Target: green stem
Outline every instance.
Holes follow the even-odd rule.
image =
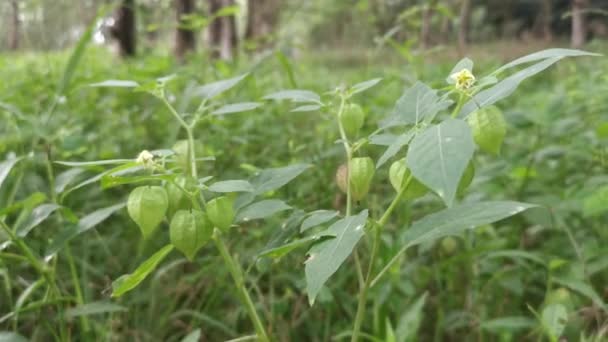
[[[215,244],[231,274],[235,285],[237,288],[239,296],[247,311],[250,319],[254,326],[257,336],[259,342],[268,342],[270,341],[267,335],[263,324],[258,314],[251,298],[247,290],[241,268],[228,251],[227,247],[222,239],[221,232],[218,228],[214,228],[213,239]]]
[[[0,220],[0,225],[9,237],[9,239],[15,243],[17,247],[21,250],[25,257],[34,269],[47,281],[49,286],[51,286],[51,279],[48,273],[45,268],[35,256],[26,244],[19,238],[14,234],[12,230],[4,221]]]
[[[353,333],[351,337],[351,342],[356,342],[359,338],[361,327],[365,314],[368,291],[372,284],[373,277],[372,276],[374,264],[376,263],[382,230],[387,221],[399,202],[402,198],[410,184],[412,179],[412,175],[410,175],[380,219],[374,226],[374,235],[372,249],[365,280],[359,294],[358,306],[353,329]]]
[[[456,118],[456,117],[460,112],[464,104],[465,96],[466,96],[464,92],[461,91],[460,94],[458,102],[451,115],[452,118]]]
[[[188,125],[184,120],[174,108],[167,100],[164,95],[160,98],[171,113],[179,123],[185,130],[187,135],[188,143],[188,156],[190,163],[190,168],[189,172],[193,178],[197,179],[197,172],[195,151],[193,134],[192,130],[192,126]]]
[[[69,246],[66,246],[66,256],[69,266],[73,285],[76,296],[76,300],[78,305],[84,305],[84,297],[81,290],[79,278],[75,263]],[[90,329],[90,324],[86,315],[82,315],[80,318],[80,323],[84,332],[88,332]]]
[[[351,215],[352,205],[352,198],[350,186],[350,167],[352,156],[352,149],[348,141],[348,139],[342,123],[341,117],[344,111],[346,102],[346,98],[343,96],[341,96],[341,100],[337,115],[337,119],[340,135],[344,148],[346,156],[347,162],[347,204],[345,216],[347,217]]]

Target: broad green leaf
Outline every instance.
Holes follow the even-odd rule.
[[[309,236],[301,239],[295,240],[281,246],[276,247],[265,250],[259,253],[258,257],[263,257],[280,258],[287,254],[296,249],[307,245],[314,241],[318,241],[324,237],[332,237],[333,235],[322,232],[321,234]]]
[[[28,235],[29,232],[45,220],[54,212],[62,206],[55,204],[42,204],[34,209],[28,219],[21,225],[16,229],[17,236],[22,238]]]
[[[382,81],[382,78],[375,78],[367,81],[361,82],[354,85],[350,88],[350,93],[354,95],[355,94],[362,92],[376,85],[381,81]]]
[[[464,105],[458,116],[462,118],[466,118],[470,114],[479,108],[483,108],[493,104],[511,95],[517,88],[523,80],[539,73],[546,69],[561,59],[563,57],[553,57],[533,65],[518,72],[502,80],[492,87],[482,91],[477,94],[469,101]]]
[[[504,65],[491,74],[495,75],[507,69],[523,64],[545,59],[556,58],[572,57],[583,56],[601,56],[601,54],[592,53],[580,50],[557,48],[552,48],[530,54],[519,58],[515,60]]]
[[[248,181],[244,180],[228,180],[224,181],[219,181],[210,185],[208,189],[213,192],[223,193],[238,192],[253,192],[254,190],[252,185]]]
[[[52,243],[47,252],[47,256],[54,254],[60,250],[67,242],[79,235],[93,228],[117,211],[125,207],[127,203],[121,203],[115,205],[96,210],[80,219],[77,225],[68,226],[59,232],[59,234],[54,238]]]
[[[473,155],[475,147],[470,128],[464,121],[453,119],[447,119],[438,125],[434,125],[415,137],[410,144],[406,158],[406,164],[416,179],[439,195],[448,206],[452,206],[460,180]]]
[[[280,91],[264,96],[263,99],[270,100],[289,100],[297,103],[302,102],[311,102],[322,105],[320,97],[318,94],[309,90],[296,90],[286,90]]]
[[[557,341],[563,332],[567,323],[568,318],[568,314],[566,308],[561,304],[551,304],[544,308],[541,315],[542,323],[545,330],[550,337],[552,341]]]
[[[467,203],[442,210],[438,212],[428,215],[416,222],[404,233],[403,238],[406,248],[427,242],[430,242],[443,237],[452,235],[456,235],[466,230],[492,223],[517,214],[535,206],[530,204],[510,201],[489,201],[491,202]]]
[[[421,296],[412,304],[411,304],[401,316],[398,323],[396,331],[397,339],[398,342],[403,342],[416,340],[416,336],[418,336],[418,331],[424,315],[423,309],[425,304],[428,292],[427,294],[426,292]]]
[[[269,217],[279,212],[291,209],[291,207],[284,202],[280,200],[274,199],[269,200],[263,200],[249,205],[240,210],[237,214],[236,218],[236,222],[248,221],[257,219],[261,219]]]
[[[9,206],[4,208],[0,208],[0,217],[11,214],[23,208],[33,208],[47,200],[47,196],[41,192],[35,192],[24,199],[16,202]]]
[[[451,75],[461,71],[461,70],[466,69],[470,71],[470,72],[474,72],[473,71],[474,64],[473,61],[466,57],[462,59],[453,67],[453,68],[448,75],[445,81],[449,84],[453,84],[455,83],[454,79],[452,79]]]
[[[181,342],[196,342],[200,341],[201,333],[201,329],[196,329],[182,339]]]
[[[426,120],[431,121],[439,111],[448,107],[452,102],[449,100],[441,100],[437,94],[439,92],[420,82],[418,82],[413,86],[405,90],[402,96],[398,99],[392,112],[388,117],[380,123],[380,128],[387,128],[393,126],[411,124],[416,125]]]
[[[23,158],[20,157],[16,158],[8,159],[0,163],[0,188],[8,175],[10,171],[14,166],[14,165]]]
[[[69,184],[76,178],[86,170],[79,168],[73,168],[65,171],[57,175],[55,185],[55,193],[62,193]]]
[[[306,112],[315,111],[319,110],[322,106],[320,105],[315,104],[311,105],[305,105],[297,107],[289,111],[292,112]]]
[[[279,188],[288,183],[311,166],[307,164],[296,164],[285,167],[268,169],[263,170],[250,181],[254,188],[254,194],[259,195]]]
[[[245,74],[236,77],[207,84],[201,86],[197,88],[193,91],[194,95],[202,97],[205,99],[209,99],[213,98],[237,85],[241,81],[250,74]]]
[[[112,284],[113,291],[112,293],[112,297],[119,297],[130,291],[139,285],[151,272],[155,270],[159,263],[173,250],[174,246],[170,244],[164,247],[151,256],[151,257],[141,264],[133,273],[124,275],[115,280]]]
[[[400,135],[394,139],[383,154],[379,159],[376,168],[378,169],[383,165],[391,158],[401,151],[403,147],[410,143],[415,134],[415,130],[411,130],[406,133],[401,135]]]
[[[241,103],[237,103],[225,105],[211,112],[212,115],[221,115],[230,114],[253,110],[263,105],[262,103],[256,102],[243,102]]]
[[[81,305],[65,310],[65,317],[70,318],[99,314],[128,311],[126,307],[113,303],[105,301],[98,301]]]
[[[311,228],[318,226],[327,222],[333,219],[338,216],[339,212],[330,210],[318,210],[308,214],[308,216],[303,221],[300,227],[300,232],[303,232]]]
[[[467,120],[472,129],[474,141],[484,151],[495,155],[499,155],[504,138],[506,135],[507,126],[502,113],[498,108],[494,106],[479,109],[468,116]]]
[[[332,224],[324,233],[336,236],[335,237],[315,244],[308,252],[308,258],[305,264],[307,291],[310,305],[314,304],[316,297],[324,284],[332,276],[351,253],[354,248],[363,235],[369,212],[366,209],[357,215],[346,217]]]
[[[591,194],[584,199],[583,204],[583,212],[584,216],[589,217],[596,216],[608,211],[608,186],[604,186],[597,189]]]
[[[140,86],[139,83],[131,80],[106,80],[101,82],[95,83],[88,85],[91,87],[114,87],[131,88]]]
[[[553,280],[557,283],[561,285],[569,288],[577,292],[586,297],[592,301],[606,312],[608,312],[608,307],[601,297],[595,290],[595,289],[586,283],[580,280],[568,278],[554,277]]]
[[[510,316],[508,317],[502,317],[490,320],[485,321],[481,323],[480,327],[485,330],[496,333],[506,331],[512,332],[530,328],[534,326],[536,322],[532,319],[524,316]]]
[[[13,332],[1,331],[0,334],[0,342],[28,342],[29,340],[23,336],[17,333]]]
[[[112,160],[103,160],[83,162],[58,161],[55,161],[54,163],[66,166],[74,167],[95,166],[103,165],[122,164],[134,162],[134,160],[132,159],[116,159]]]

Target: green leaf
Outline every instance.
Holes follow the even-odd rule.
[[[59,161],[55,161],[54,163],[66,166],[75,167],[92,166],[107,165],[118,164],[122,164],[134,162],[134,160],[132,159],[115,159],[111,160],[103,160],[93,161],[81,162]]]
[[[396,331],[397,339],[398,342],[402,342],[414,340],[417,335],[418,337],[418,331],[424,315],[423,309],[425,304],[428,293],[425,293],[421,296],[412,304],[411,304],[401,316],[398,323]]]
[[[502,317],[490,320],[485,321],[481,323],[480,327],[485,330],[496,333],[506,331],[512,332],[516,331],[530,328],[534,326],[535,324],[534,320],[524,316],[511,316],[507,317]]]
[[[112,87],[127,88],[131,88],[140,86],[139,83],[131,80],[106,80],[101,82],[95,83],[88,85],[91,87]]]
[[[511,95],[521,83],[524,80],[543,71],[561,59],[563,57],[553,57],[533,65],[518,72],[502,80],[492,87],[480,92],[464,105],[458,116],[464,118],[477,109],[487,107]]]
[[[484,259],[501,258],[507,258],[528,260],[536,263],[542,266],[547,266],[547,262],[543,258],[538,255],[534,253],[528,252],[521,250],[501,250],[489,252],[483,256]]]
[[[268,100],[289,100],[297,103],[300,102],[313,102],[322,105],[320,97],[318,94],[309,90],[296,90],[284,90],[280,91],[264,96],[263,99]]]
[[[584,282],[580,280],[568,278],[554,277],[553,280],[557,283],[561,285],[569,288],[577,292],[586,297],[600,307],[606,312],[608,312],[608,307],[601,297],[598,294],[593,287]]]
[[[517,214],[535,206],[531,204],[509,201],[492,201],[490,202],[467,203],[445,209],[427,216],[417,221],[404,233],[403,238],[406,248],[423,243],[430,242],[443,237],[451,235],[456,235],[466,230],[492,223]]]
[[[303,232],[311,228],[318,226],[327,222],[333,219],[338,216],[339,212],[330,210],[318,210],[308,214],[308,216],[303,221],[300,227],[300,232]]]
[[[65,317],[70,318],[100,314],[117,312],[121,312],[128,311],[126,307],[113,303],[105,301],[98,301],[81,305],[65,310]]]
[[[402,96],[398,99],[392,112],[388,117],[380,123],[380,128],[387,128],[392,126],[412,124],[416,125],[426,120],[430,122],[440,110],[447,108],[453,102],[449,100],[441,100],[437,94],[439,92],[420,82],[416,82],[412,87],[405,90]]]
[[[72,168],[74,169],[69,169],[57,175],[55,183],[55,193],[62,193],[69,184],[81,174],[86,170],[79,168]]]
[[[414,136],[416,130],[411,130],[396,137],[388,147],[381,157],[379,158],[378,163],[376,167],[378,169],[390,159],[402,150],[404,146],[408,145]]]
[[[196,329],[182,339],[181,342],[197,342],[200,340],[201,334],[201,329]]]
[[[0,342],[28,342],[28,339],[21,335],[17,333],[11,332],[4,331],[0,332]]]
[[[282,257],[287,254],[296,249],[307,245],[312,242],[317,241],[324,237],[336,237],[333,235],[325,233],[327,232],[322,232],[321,234],[309,236],[304,238],[292,241],[286,244],[280,246],[267,249],[259,253],[258,257],[269,257],[277,259]]]
[[[290,84],[291,87],[296,88],[298,86],[292,66],[288,59],[285,55],[284,53],[277,49],[275,55],[288,77]]]
[[[125,207],[127,203],[122,203],[96,210],[80,219],[77,225],[68,226],[61,231],[53,241],[46,254],[48,256],[56,253],[69,241],[79,235],[93,228],[117,211]]]
[[[211,184],[208,189],[209,191],[221,193],[240,192],[253,192],[254,190],[253,186],[249,182],[245,180],[228,180],[224,181],[221,181]]]
[[[544,308],[541,315],[542,323],[543,326],[548,335],[550,336],[552,341],[557,341],[562,334],[566,326],[568,318],[568,314],[566,308],[561,304],[551,304]]]
[[[354,248],[363,235],[369,212],[365,210],[355,216],[349,216],[338,221],[331,225],[324,233],[327,234],[335,235],[335,238],[329,239],[316,244],[307,252],[309,256],[305,264],[305,268],[307,287],[307,292],[310,305],[313,305],[316,297],[324,284],[332,276],[351,253]]]
[[[320,105],[315,104],[311,105],[305,105],[297,107],[289,111],[292,112],[306,112],[315,111],[319,110],[322,106]]]
[[[494,75],[500,73],[505,70],[519,65],[545,59],[556,58],[572,57],[583,56],[603,56],[600,54],[592,53],[580,50],[557,48],[552,48],[533,53],[517,59],[511,62],[504,65],[492,73]]]
[[[361,82],[354,85],[350,88],[350,93],[353,95],[364,91],[377,85],[381,80],[382,82],[382,78],[375,78],[367,81]]]
[[[253,110],[263,105],[262,103],[256,102],[241,102],[243,103],[238,103],[225,105],[211,112],[212,115],[220,115],[236,113]]]
[[[10,171],[14,166],[16,163],[22,159],[22,157],[18,157],[20,158],[14,158],[8,159],[0,163],[0,188],[8,175]]]
[[[590,217],[597,216],[607,211],[608,211],[608,186],[604,186],[594,190],[594,192],[585,198],[583,202],[583,216]]]
[[[124,275],[115,280],[112,284],[113,291],[112,293],[112,297],[119,297],[130,291],[139,285],[151,272],[155,270],[159,263],[173,250],[174,246],[169,244],[158,251],[136,269],[133,273]]]
[[[16,229],[17,236],[23,238],[27,236],[30,231],[41,223],[45,220],[54,212],[62,206],[55,204],[42,204],[34,209],[28,219],[21,225]]]
[[[504,138],[506,135],[507,126],[502,113],[496,106],[490,106],[476,111],[468,116],[467,120],[472,130],[474,140],[479,147],[484,151],[495,155],[499,155]]]
[[[280,200],[274,199],[269,200],[263,200],[249,205],[240,210],[237,214],[236,218],[236,222],[240,222],[266,218],[271,216],[279,212],[291,209],[291,207],[284,202]]]
[[[311,166],[307,164],[296,164],[285,167],[268,169],[263,170],[250,181],[253,186],[255,195],[259,195],[279,188],[288,183]]]
[[[213,98],[237,85],[241,81],[249,75],[249,73],[232,78],[211,83],[200,86],[196,88],[193,92],[195,96],[199,96],[205,99],[209,99]]]
[[[410,144],[406,158],[406,164],[416,179],[439,195],[448,206],[452,206],[460,180],[473,155],[475,147],[469,126],[464,121],[453,119],[447,119],[440,124],[431,126],[422,133],[417,135]]]

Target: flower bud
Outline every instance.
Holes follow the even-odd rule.
[[[127,209],[130,216],[139,227],[146,239],[151,236],[155,229],[162,221],[168,208],[168,197],[164,188],[159,186],[141,186],[136,188],[130,193],[127,204]]]
[[[358,134],[364,123],[365,119],[365,114],[362,108],[358,104],[354,104],[350,103],[352,104],[347,104],[342,114],[341,113],[340,121],[348,138],[355,138]]]
[[[172,244],[186,256],[189,260],[193,259],[197,251],[201,248],[211,239],[213,228],[206,216],[201,210],[180,210],[175,213],[170,224],[170,239]]]
[[[207,214],[209,219],[214,226],[225,232],[229,229],[233,222],[235,215],[233,207],[233,201],[229,198],[225,196],[215,198],[207,203],[206,208]]]

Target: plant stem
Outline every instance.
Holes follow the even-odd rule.
[[[464,92],[461,91],[460,94],[458,102],[451,115],[452,118],[456,118],[457,114],[458,115],[464,104],[465,96],[466,96]]]
[[[351,175],[350,171],[350,167],[352,156],[352,149],[348,141],[348,139],[341,121],[341,117],[344,111],[346,102],[346,98],[343,96],[341,96],[341,100],[337,115],[337,119],[340,135],[344,148],[347,161],[347,204],[345,216],[347,217],[351,215],[352,205],[352,198],[350,186],[350,179]]]
[[[192,127],[185,122],[184,120],[174,108],[167,100],[164,95],[160,98],[171,113],[185,130],[187,135],[188,143],[188,158],[190,162],[190,168],[189,172],[193,178],[197,179],[197,173],[196,160]]]
[[[268,342],[270,341],[267,335],[263,324],[258,314],[251,298],[246,288],[243,275],[242,270],[238,264],[230,254],[221,236],[221,232],[218,228],[214,228],[213,239],[217,248],[230,272],[242,303],[246,308],[250,319],[254,326],[259,341],[264,342]]]
[[[52,287],[51,282],[51,278],[47,272],[44,267],[25,243],[13,233],[12,229],[7,225],[4,221],[0,220],[0,225],[9,237],[9,239],[15,243],[17,247],[21,250],[25,257],[32,266],[40,275],[42,277],[47,281],[48,285]]]
[[[66,253],[66,257],[69,265],[73,285],[76,296],[76,301],[78,305],[84,305],[84,297],[81,290],[79,278],[75,263],[69,245],[65,249]],[[82,315],[80,318],[80,323],[84,332],[88,332],[90,329],[90,325],[88,320],[87,315]]]
[[[374,264],[376,263],[382,230],[388,219],[405,193],[412,179],[412,175],[410,175],[380,219],[373,227],[374,233],[372,249],[365,279],[362,287],[360,290],[357,311],[355,318],[355,321],[351,338],[351,342],[356,342],[359,338],[361,327],[365,314],[367,297],[368,291],[371,286],[373,278],[372,276]]]

